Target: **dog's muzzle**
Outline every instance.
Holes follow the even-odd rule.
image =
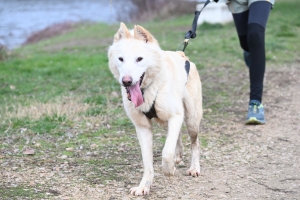
[[[126,90],[127,96],[127,98],[130,102],[131,100],[130,90],[129,87],[131,86],[132,82],[132,78],[130,76],[131,81],[127,82],[125,85],[123,79],[122,80],[124,86]],[[135,84],[139,84],[141,86],[145,73],[143,73],[141,77],[140,76],[140,80]],[[130,82],[130,85],[129,83]]]

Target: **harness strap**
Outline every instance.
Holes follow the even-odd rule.
[[[189,74],[190,68],[190,63],[187,59],[185,63],[185,69],[188,77]]]
[[[157,118],[158,118],[154,105],[155,105],[155,99],[149,111],[147,112],[143,112],[143,113],[148,119]]]

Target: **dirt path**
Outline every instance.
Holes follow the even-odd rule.
[[[206,136],[209,142],[207,148],[202,149],[202,155],[200,160],[202,169],[202,176],[198,178],[194,178],[184,175],[189,163],[189,147],[187,142],[185,150],[185,162],[178,169],[175,177],[169,179],[163,176],[161,172],[161,166],[160,159],[156,160],[155,165],[156,178],[151,193],[146,199],[244,199],[300,199],[300,122],[300,66],[298,62],[292,65],[268,69],[266,73],[265,106],[266,110],[267,124],[263,126],[245,126],[242,122],[246,110],[229,115],[226,119],[218,119],[218,126],[214,126],[203,121],[201,134]],[[129,183],[123,192],[122,185],[114,184],[118,187],[109,186],[105,191],[107,198],[114,199],[135,199],[128,195],[128,190],[131,186],[137,185],[142,173],[137,172],[129,176]],[[227,110],[240,108],[244,107],[244,102],[237,102],[233,108]]]
[[[66,159],[44,159],[23,157],[5,158],[0,163],[3,171],[0,175],[1,185],[9,190],[13,188],[15,193],[18,185],[28,186],[30,192],[42,193],[51,199],[124,199],[182,199],[187,200],[216,199],[300,199],[300,71],[300,62],[284,66],[272,66],[267,69],[266,76],[264,103],[266,112],[267,124],[262,126],[246,126],[242,124],[246,113],[245,101],[234,101],[230,107],[224,108],[218,113],[214,112],[206,112],[207,117],[201,122],[201,128],[200,139],[203,147],[200,160],[202,176],[194,178],[185,175],[189,165],[190,154],[188,140],[184,140],[185,151],[184,160],[177,168],[175,176],[171,178],[165,177],[161,171],[161,147],[154,142],[154,156],[155,176],[154,183],[149,195],[145,197],[136,197],[129,195],[129,188],[138,185],[142,175],[142,169],[141,158],[138,145],[131,149],[125,145],[120,144],[96,155],[90,154],[92,160],[110,159],[115,160],[115,165],[104,165],[81,163],[74,158]],[[159,136],[164,132],[155,132],[155,140],[159,140]],[[105,185],[97,178],[108,178]],[[119,152],[127,152],[127,157]],[[246,77],[242,76],[240,82]],[[242,99],[248,99],[242,95]],[[16,197],[15,199],[24,199]]]

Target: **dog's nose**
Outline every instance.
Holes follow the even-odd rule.
[[[132,78],[129,76],[125,76],[122,78],[122,82],[125,87],[127,87],[131,85],[132,83]]]

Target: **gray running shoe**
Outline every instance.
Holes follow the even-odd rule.
[[[245,63],[248,68],[250,67],[250,56],[251,56],[249,52],[245,51],[244,50],[243,55]]]
[[[264,113],[264,109],[263,104],[256,100],[252,100],[249,102],[248,113],[246,120],[246,125],[257,125],[264,124],[266,123]]]

